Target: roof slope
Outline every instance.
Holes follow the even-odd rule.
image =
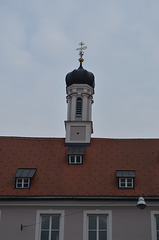
[[[64,146],[65,142],[63,138],[31,138],[9,137],[0,137],[0,195],[3,196],[136,196],[148,193],[153,196],[159,196],[159,139],[103,139],[97,138],[91,139],[90,147],[86,147],[82,165],[68,165],[68,155],[67,157],[68,148]],[[37,170],[32,180],[30,189],[15,189],[15,174],[18,168],[36,168]],[[118,183],[116,175],[116,170],[135,170],[136,175],[135,182],[135,188],[131,190],[124,190],[118,189]]]

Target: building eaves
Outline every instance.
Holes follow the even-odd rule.
[[[84,200],[98,201],[96,200],[103,201],[110,201],[108,200],[115,201],[127,201],[138,200],[139,196],[0,196],[0,201],[9,200],[7,201],[22,200],[40,200],[38,201],[45,200],[80,200]],[[150,196],[148,197],[144,197],[145,200],[156,201],[158,201],[159,199],[159,197],[154,196]]]

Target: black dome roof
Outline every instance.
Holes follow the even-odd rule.
[[[83,69],[82,64],[80,64],[80,67],[78,69],[74,70],[66,75],[66,87],[67,87],[73,84],[87,84],[92,87],[94,88],[95,84],[94,80],[94,76],[93,73],[86,71],[88,70]]]

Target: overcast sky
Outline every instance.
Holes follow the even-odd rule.
[[[79,1],[73,0],[0,0],[0,136],[26,136],[65,137],[64,121],[67,117],[67,113],[65,77],[67,73],[79,67],[77,47],[82,40],[88,47],[85,53],[83,67],[95,74],[95,91],[93,109],[93,118],[94,133],[91,137],[118,138],[159,138],[159,0],[83,0]]]

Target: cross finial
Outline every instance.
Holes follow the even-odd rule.
[[[84,61],[83,57],[84,53],[84,51],[82,51],[87,49],[87,45],[86,47],[85,45],[82,41],[78,44],[82,47],[76,49],[78,52],[79,50],[79,57],[80,55],[79,61],[80,63]]]

